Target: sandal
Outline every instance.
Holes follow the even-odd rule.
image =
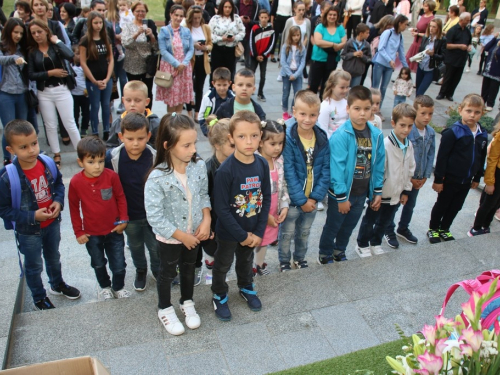
[[[69,145],[71,143],[71,139],[69,138],[62,138],[62,143],[65,145]]]
[[[58,169],[62,168],[61,167],[61,157],[60,153],[56,153],[55,155],[54,153],[53,159]]]

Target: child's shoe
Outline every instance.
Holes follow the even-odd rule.
[[[445,241],[451,241],[456,239],[454,237],[449,230],[440,230],[439,233],[440,238],[444,240]]]
[[[254,284],[251,284],[246,287],[240,289],[240,294],[242,298],[246,300],[247,304],[252,311],[260,311],[262,307],[261,300],[257,297],[257,293],[254,289]]]
[[[202,276],[202,268],[200,267],[196,267],[195,269],[194,282],[194,286],[198,286],[201,282]]]
[[[280,272],[286,272],[291,270],[291,267],[289,262],[280,262]]]
[[[393,248],[394,249],[398,249],[399,245],[399,243],[394,232],[390,234],[386,234],[385,233],[384,238],[389,247]]]
[[[490,233],[490,229],[488,228],[484,228],[477,230],[476,230],[473,228],[471,228],[467,233],[468,236],[471,237],[472,237],[488,233]]]
[[[207,269],[207,273],[205,275],[205,281],[206,285],[212,285],[212,278],[213,278],[212,274],[212,270],[214,265],[214,261],[210,262],[206,259],[205,260],[205,265]]]
[[[324,206],[322,202],[318,202],[317,205],[317,211],[322,211],[324,210]]]
[[[267,263],[263,263],[262,266],[256,265],[256,273],[262,276],[271,274],[267,266]]]
[[[373,256],[372,255],[370,248],[371,247],[361,247],[357,245],[356,244],[355,250],[356,252],[361,258]]]
[[[187,327],[191,329],[195,329],[199,327],[201,323],[200,318],[196,311],[194,305],[196,304],[191,300],[186,300],[182,305],[181,303],[180,308],[183,313],[184,313],[185,317],[185,323]]]
[[[218,318],[222,321],[230,321],[231,319],[231,313],[227,303],[228,299],[228,298],[227,294],[220,295],[214,294],[213,297],[213,304],[215,313],[217,317]]]
[[[396,236],[402,238],[408,242],[412,244],[417,244],[418,242],[418,238],[413,235],[409,228],[407,228],[403,230],[398,229],[396,232]]]
[[[34,303],[35,308],[38,310],[45,310],[54,309],[55,307],[47,296],[45,298],[39,301],[35,302]]]
[[[147,270],[141,269],[137,269],[134,284],[134,289],[137,291],[143,291],[146,289],[147,281]]]
[[[334,261],[333,256],[323,256],[319,255],[317,260],[318,264],[323,265],[334,263]]]
[[[336,254],[334,249],[333,261],[338,262],[347,261],[346,254],[345,256],[345,251],[340,251],[337,253]]]
[[[173,335],[182,335],[185,331],[184,327],[177,317],[173,306],[169,307],[158,311],[158,315],[159,319],[167,331],[169,333]]]
[[[120,299],[125,298],[129,298],[131,293],[123,288],[118,291],[114,291],[112,288],[111,290],[115,298]]]
[[[81,294],[79,290],[63,282],[62,281],[57,288],[51,288],[50,287],[49,292],[54,295],[63,295],[67,297],[69,299],[74,300],[80,298]]]
[[[110,287],[105,287],[107,288],[102,288],[101,292],[99,294],[104,300],[111,299],[115,298],[114,297],[112,290]]]
[[[291,118],[291,115],[287,112],[283,112],[283,115],[282,116],[285,121]]]
[[[299,261],[294,261],[294,264],[297,270],[298,269],[308,268],[308,264],[306,260],[301,260]]]
[[[258,95],[258,100],[262,102],[266,102],[266,98],[263,93]]]
[[[440,235],[438,230],[429,229],[427,232],[427,236],[429,240],[430,243],[433,244],[439,243],[441,242]]]
[[[373,255],[380,255],[385,253],[385,252],[380,245],[375,245],[377,246],[370,246],[370,249]]]

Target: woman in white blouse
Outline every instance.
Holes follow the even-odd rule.
[[[362,13],[362,9],[364,0],[348,0],[345,9],[344,14],[349,12],[350,17],[346,25],[347,33],[347,38],[350,39],[357,26],[361,21]],[[342,16],[341,23],[344,19]]]
[[[239,15],[235,14],[235,8],[231,0],[222,0],[219,5],[218,10],[218,14],[212,17],[209,24],[212,34],[213,48],[211,54],[211,72],[210,82],[212,82],[212,75],[215,69],[222,67],[228,68],[231,72],[231,80],[234,81],[235,65],[236,60],[235,55],[235,48],[238,43],[244,39],[245,35],[245,27]]]

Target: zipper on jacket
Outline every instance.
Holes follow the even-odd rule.
[[[473,141],[472,156],[472,161],[469,168],[467,179],[468,179],[469,181],[472,176],[470,176],[472,167],[473,167],[475,160],[475,150],[476,144],[475,142],[478,135],[478,133],[476,133],[476,137],[474,137],[471,130],[469,129],[473,137]],[[462,183],[466,182],[466,180],[463,180]],[[480,130],[480,128],[478,129],[476,129],[476,131]]]

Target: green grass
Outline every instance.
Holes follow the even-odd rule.
[[[403,354],[402,347],[406,343],[402,340],[398,340],[370,348],[351,353],[341,356],[303,366],[298,367],[276,373],[274,374],[289,375],[304,375],[302,374],[312,375],[317,374],[354,375],[356,370],[371,370],[376,375],[391,374],[392,369],[384,357],[389,356],[394,357]]]

